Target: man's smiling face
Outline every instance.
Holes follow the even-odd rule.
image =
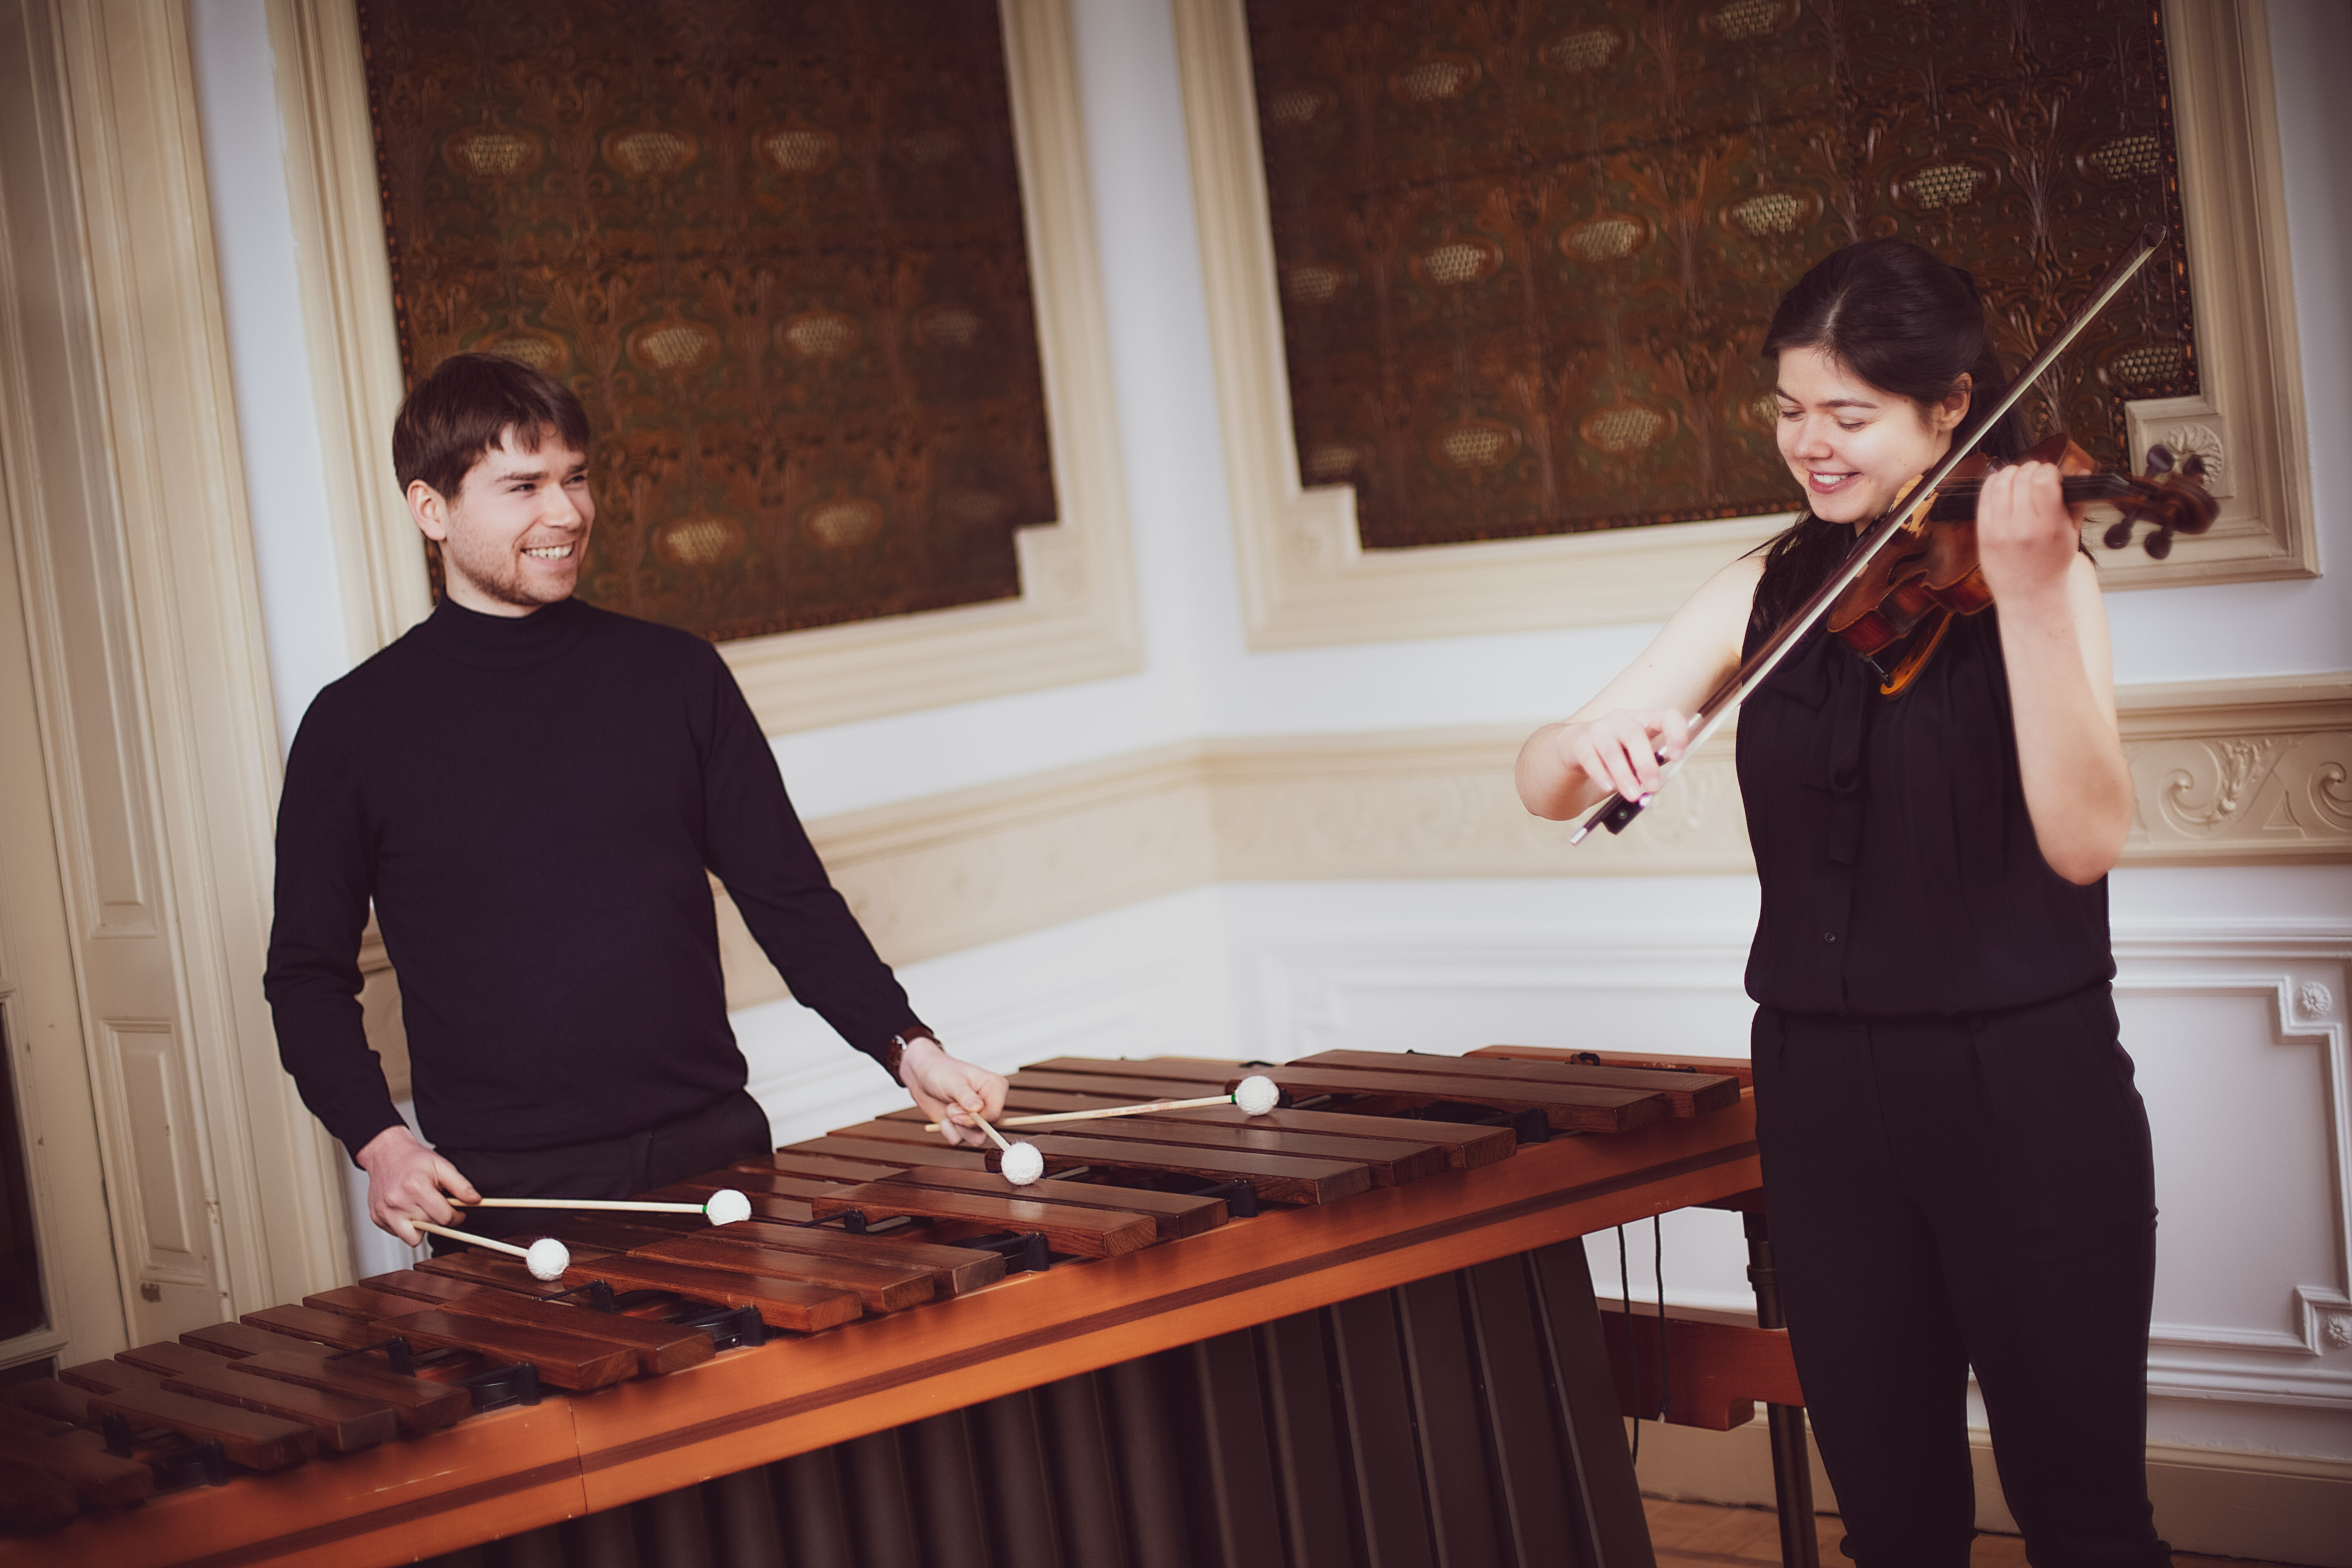
[[[583,455],[552,437],[534,451],[520,448],[511,426],[468,470],[456,497],[446,499],[420,480],[411,483],[408,498],[413,516],[423,531],[440,544],[448,595],[461,606],[487,614],[518,617],[572,595],[595,513]]]

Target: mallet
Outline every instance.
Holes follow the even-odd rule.
[[[570,1252],[561,1241],[551,1237],[541,1237],[526,1247],[499,1240],[469,1235],[460,1230],[421,1220],[411,1221],[416,1229],[471,1245],[502,1252],[523,1259],[532,1278],[544,1281],[559,1280],[570,1266]]]
[[[977,1123],[999,1147],[1002,1152],[1001,1173],[1014,1186],[1025,1186],[1037,1181],[1044,1173],[1043,1156],[1031,1143],[1009,1142],[984,1119],[975,1118]]]
[[[1249,1116],[1262,1116],[1275,1109],[1279,1100],[1279,1089],[1273,1080],[1258,1074],[1244,1079],[1232,1094],[1166,1100],[1066,1112],[1021,1115],[1001,1119],[1003,1126],[1029,1126],[1114,1118],[1182,1110],[1236,1104]],[[940,1131],[940,1123],[925,1123],[925,1131]]]
[[[704,1204],[633,1200],[601,1200],[542,1198],[487,1198],[458,1206],[702,1214],[714,1225],[732,1224],[751,1217],[752,1211],[746,1194],[735,1189],[719,1189]]]

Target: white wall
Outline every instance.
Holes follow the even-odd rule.
[[[1083,0],[1075,6],[1087,134],[1149,658],[1140,675],[792,735],[776,745],[802,810],[819,816],[1197,736],[1536,721],[1569,710],[1637,651],[1653,628],[1638,626],[1276,653],[1250,653],[1243,637],[1167,0]],[[1746,1049],[1739,970],[1755,894],[1742,879],[1236,885],[1202,889],[908,967],[918,1006],[975,1058],[1006,1066],[1059,1052],[1198,1052],[1284,1058],[1332,1042],[1450,1050],[1504,1038],[1637,1041],[1721,1055]],[[2113,885],[2126,1017],[2163,1149],[2164,1251],[2153,1430],[2173,1442],[2352,1458],[2352,1349],[2328,1342],[2326,1300],[2343,1282],[2344,950],[2352,938],[2352,871],[2323,868],[2122,872]],[[203,115],[275,689],[283,732],[345,661],[299,314],[263,0],[191,0]],[[2273,0],[2271,9],[2311,448],[2332,458],[2352,430],[2352,12],[2336,0]],[[2119,679],[2126,683],[2352,669],[2352,575],[2110,595]],[[839,1125],[887,1102],[887,1086],[787,1002],[738,1015],[756,1086],[783,1136]],[[1695,1214],[1667,1222],[1668,1296],[1703,1305],[1742,1300],[1737,1225]],[[2272,985],[2284,976],[2331,985],[2333,1012],[2284,1027]],[[2315,482],[2323,564],[2345,559],[2352,501]],[[1614,1245],[1595,1251],[1596,1274],[1614,1281]]]
[[[776,745],[803,813],[814,816],[996,780],[1196,735],[1336,731],[1538,719],[1573,705],[1636,652],[1655,627],[1645,625],[1263,653],[1244,648],[1166,0],[1087,0],[1075,8],[1089,158],[1147,639],[1143,674],[784,736]],[[324,524],[323,462],[311,417],[263,0],[191,0],[202,110],[279,720],[288,737],[317,687],[342,672],[344,641]],[[2352,426],[2352,108],[2330,86],[2330,63],[2352,58],[2352,18],[2332,0],[2279,0],[2271,7],[2309,426],[2315,452],[2330,453]],[[2118,679],[2126,683],[2352,669],[2352,581],[2340,574],[2315,580],[2111,595]],[[2345,537],[2352,500],[2326,483],[2315,487],[2324,563]]]

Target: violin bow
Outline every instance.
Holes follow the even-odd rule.
[[[1941,462],[1875,521],[1836,572],[1701,706],[1682,759],[1664,763],[1659,781],[1660,789],[1783,660],[1807,630],[1866,569],[1913,513],[1927,501],[1983,438],[2147,262],[2167,237],[2166,226],[2153,223],[2144,227],[2131,248],[2096,285],[2090,298],[2012,381],[1996,405],[1971,426],[1964,440],[1956,441]],[[1599,826],[1619,835],[1656,798],[1654,789],[1631,801],[1614,793],[1588,816],[1569,841],[1580,845]]]

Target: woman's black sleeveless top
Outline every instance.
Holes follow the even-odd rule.
[[[1794,1012],[1874,1016],[1963,1016],[2029,1005],[2112,978],[2105,880],[2077,888],[2042,861],[2022,795],[2006,672],[1993,609],[1955,622],[1914,685],[1892,700],[1877,695],[1878,677],[1851,650],[1817,626],[1744,706],[1738,723],[1738,771],[1763,897],[1746,984],[1756,1002]],[[1764,639],[1751,628],[1748,653]]]

